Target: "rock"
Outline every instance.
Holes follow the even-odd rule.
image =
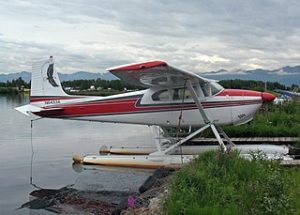
[[[156,170],[153,174],[154,177],[158,179],[163,178],[171,174],[174,170],[175,169],[167,168],[160,168]]]
[[[150,202],[148,207],[149,211],[148,215],[162,215],[164,214],[163,205],[164,194],[162,193],[160,193],[157,197],[150,199]]]
[[[139,191],[141,193],[143,193],[151,188],[155,183],[157,179],[155,177],[151,176],[149,176],[143,184],[143,185],[140,186]]]
[[[124,200],[120,202],[117,206],[112,212],[111,214],[113,215],[117,215],[121,214],[121,212],[127,208],[127,203],[128,205],[127,199],[124,199]]]
[[[141,193],[143,193],[148,190],[154,185],[157,180],[168,176],[174,171],[174,169],[168,168],[160,168],[155,171],[152,176],[149,176],[143,184],[143,185],[140,186],[139,191]]]
[[[149,215],[149,211],[148,208],[140,207],[142,208],[132,209],[128,209],[124,211],[122,211],[121,215]]]

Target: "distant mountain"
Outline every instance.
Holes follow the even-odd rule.
[[[11,81],[14,79],[16,80],[17,79],[20,77],[26,82],[29,82],[31,78],[31,73],[24,71],[17,73],[4,74],[0,74],[0,82],[4,82]]]
[[[244,80],[256,80],[265,81],[278,82],[282,84],[289,85],[287,86],[294,84],[300,85],[300,64],[299,66],[289,67],[291,66],[284,67],[279,69],[273,70],[255,69],[257,70],[243,70],[231,71],[223,70],[201,73],[198,74],[207,78],[219,80],[241,79]]]
[[[68,81],[84,79],[90,80],[94,79],[98,79],[98,78],[106,80],[116,80],[117,78],[113,75],[110,73],[94,73],[82,71],[78,71],[80,72],[77,72],[70,74],[59,73],[59,77],[61,81]],[[12,81],[14,79],[21,77],[24,81],[29,82],[31,78],[31,74],[30,72],[22,71],[24,72],[16,73],[4,74],[0,74],[0,82]]]
[[[246,80],[256,80],[278,82],[289,86],[295,84],[300,85],[300,65],[292,67],[288,66],[274,70],[254,69],[256,70],[243,70],[229,71],[222,69],[222,70],[200,73],[198,74],[204,77],[219,80],[239,79]],[[75,80],[86,79],[88,80],[100,78],[106,80],[116,80],[116,77],[110,73],[93,73],[84,71],[81,71],[70,74],[58,73],[61,81]],[[32,75],[28,72],[23,71],[23,72],[18,73],[4,74],[0,74],[0,82],[10,81],[17,78],[22,77],[23,81],[29,82]]]

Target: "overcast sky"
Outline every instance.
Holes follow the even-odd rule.
[[[68,73],[79,71],[104,72],[105,68],[127,63],[156,59],[166,60],[171,64],[195,72],[204,72],[222,69],[232,70],[241,69],[253,69],[258,68],[273,69],[289,65],[300,65],[300,0],[256,0],[242,1],[228,0],[168,0],[74,0],[70,1],[52,0],[1,0],[0,5],[0,73],[8,73],[24,71],[30,71],[32,60],[39,58],[48,58],[51,54],[55,57],[59,72]]]

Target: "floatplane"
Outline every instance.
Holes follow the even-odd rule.
[[[169,144],[165,144],[159,139],[155,145],[155,149],[144,155],[135,155],[128,153],[131,155],[93,155],[76,158],[85,163],[118,166],[143,167],[154,168],[164,165],[180,164],[188,162],[196,155],[179,155],[175,153],[179,146],[194,138],[207,129],[211,129],[221,148],[224,152],[229,151],[234,144],[222,129],[222,125],[238,125],[249,122],[264,102],[272,102],[275,98],[271,93],[237,89],[224,89],[217,81],[201,77],[197,74],[174,67],[163,61],[158,60],[131,64],[114,67],[107,70],[123,81],[131,85],[146,89],[104,97],[88,96],[76,96],[66,94],[61,85],[58,74],[54,66],[54,59],[51,55],[49,59],[33,63],[32,69],[30,103],[15,109],[26,115],[34,115],[40,117],[103,122],[136,124],[152,126],[158,128],[158,134],[162,128],[173,127],[192,127],[198,129],[177,140],[169,138]],[[226,140],[227,144],[222,140]]]
[[[299,100],[300,98],[300,93],[296,91],[299,89],[296,88],[292,91],[282,90],[280,89],[276,89],[273,91],[279,94],[284,98],[287,100],[289,98],[293,98]]]

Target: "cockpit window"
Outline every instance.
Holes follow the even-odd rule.
[[[224,89],[223,88],[223,87],[216,82],[211,82],[209,83],[205,83],[202,87],[202,88],[204,95],[208,97],[208,96],[212,96],[217,94]]]
[[[173,100],[183,100],[191,98],[190,91],[186,88],[177,88],[179,89],[174,89],[172,90],[173,92],[172,91],[173,95]]]
[[[152,100],[155,101],[169,101],[171,100],[176,101],[187,100],[192,98],[190,91],[186,88],[173,88],[175,89],[164,90],[160,90],[156,92],[152,95]],[[198,87],[194,86],[193,87],[198,96],[201,97],[201,95],[207,97],[215,95],[224,89],[223,88],[223,87],[216,82],[212,82],[199,86]],[[198,91],[203,91],[203,94],[202,94]]]
[[[182,100],[190,99],[191,97],[190,91],[186,88],[175,88],[177,89],[162,90],[155,92],[152,96],[152,100],[155,101],[169,101],[170,99],[170,98],[175,101]]]
[[[211,89],[212,95],[216,95],[217,94],[224,89],[221,85],[216,82],[211,82]]]
[[[169,99],[169,94],[168,90],[161,90],[159,91],[158,91],[152,95],[152,100],[155,101],[168,101]]]

